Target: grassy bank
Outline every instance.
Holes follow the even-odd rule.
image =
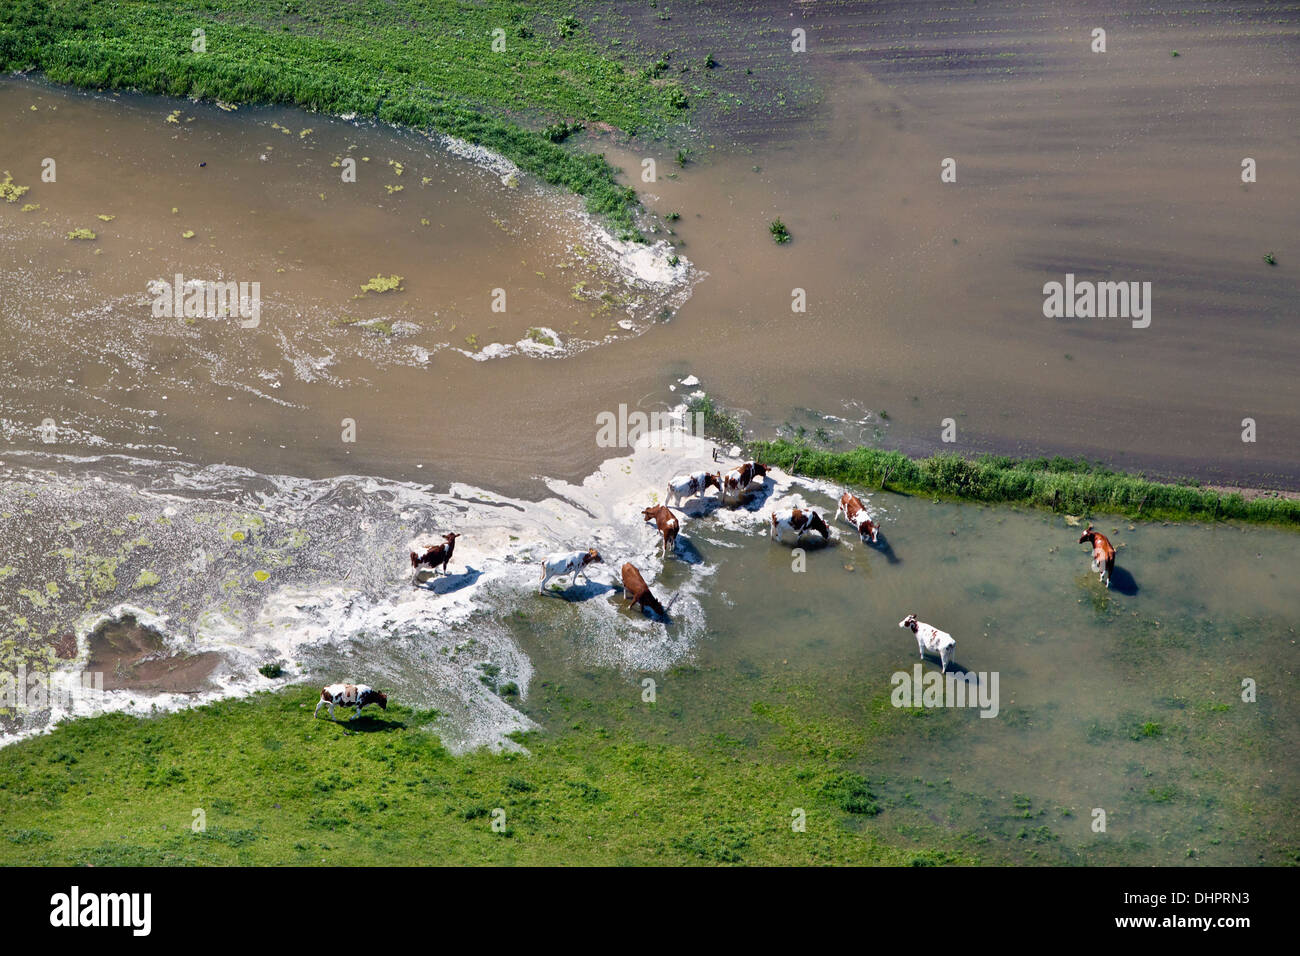
[[[1073,459],[1062,458],[1023,460],[1000,456],[984,456],[974,460],[948,453],[915,460],[900,452],[863,447],[843,452],[819,450],[803,442],[782,439],[750,443],[748,455],[794,473],[861,487],[969,501],[1019,503],[1085,516],[1097,512],[1160,520],[1240,520],[1300,528],[1300,500],[1275,497],[1244,498],[1241,494],[1226,494],[1190,485],[1162,483]]]
[[[91,88],[132,89],[174,96],[192,96],[238,103],[278,103],[338,114],[350,113],[453,135],[500,152],[534,175],[585,196],[590,211],[608,217],[627,236],[635,236],[636,192],[615,182],[616,171],[601,156],[582,153],[559,143],[572,127],[556,120],[608,124],[630,134],[663,127],[680,117],[689,104],[681,86],[632,58],[625,62],[599,47],[575,12],[587,15],[584,7],[559,0],[456,2],[449,0],[389,0],[374,4],[299,0],[230,0],[219,5],[197,0],[124,0],[111,4],[82,0],[18,0],[0,6],[0,70],[40,70],[53,81]],[[203,30],[204,52],[192,50],[195,30]]]
[[[882,809],[867,779],[836,768],[884,722],[931,721],[932,715],[895,711],[881,698],[860,726],[818,725],[776,699],[756,701],[728,731],[689,746],[646,728],[656,722],[638,702],[633,713],[569,698],[559,689],[547,703],[555,731],[526,735],[530,756],[478,752],[454,758],[423,725],[432,716],[391,704],[386,712],[372,708],[352,724],[310,719],[318,690],[295,688],[153,718],[114,715],[78,720],[0,751],[0,863],[128,865],[157,864],[464,864],[487,863],[608,864],[839,863],[904,865],[971,861],[970,856],[931,849],[893,833],[889,844],[878,838],[872,824]],[[806,832],[791,829],[791,810],[806,811]],[[192,832],[193,810],[205,811],[206,831]],[[493,810],[504,810],[504,832],[493,831]]]

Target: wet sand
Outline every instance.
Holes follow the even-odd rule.
[[[142,692],[199,693],[214,689],[207,677],[220,665],[221,656],[214,652],[191,654],[174,654],[168,652],[164,635],[128,616],[120,620],[106,623],[89,635],[85,671],[103,675],[103,689]]]

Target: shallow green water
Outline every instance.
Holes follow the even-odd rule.
[[[1165,526],[1096,520],[1120,548],[1111,591],[1099,587],[1077,529],[1057,515],[876,496],[886,515],[881,544],[868,550],[849,535],[828,549],[808,552],[806,572],[791,571],[792,552],[765,537],[718,529],[708,518],[687,526],[683,534],[717,571],[704,604],[710,627],[691,663],[665,674],[610,674],[578,664],[562,613],[548,608],[513,620],[512,627],[538,669],[527,712],[555,733],[561,701],[590,700],[589,713],[641,714],[641,731],[652,738],[730,743],[738,760],[758,734],[786,734],[783,746],[823,754],[867,775],[882,811],[859,824],[895,839],[971,853],[985,860],[1146,864],[1296,862],[1300,831],[1291,814],[1298,792],[1294,671],[1300,538],[1283,532],[1239,527]],[[977,709],[898,711],[889,704],[890,676],[917,663],[915,639],[896,625],[910,611],[954,636],[962,668],[998,674],[998,715],[981,719]],[[662,579],[667,594],[692,570],[684,564],[667,569]],[[656,680],[656,706],[642,703],[644,678]],[[1242,702],[1242,680],[1257,682],[1257,702]],[[1095,809],[1105,811],[1105,832],[1094,832]]]

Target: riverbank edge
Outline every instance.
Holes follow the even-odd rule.
[[[1070,515],[1116,514],[1132,520],[1187,521],[1242,521],[1300,530],[1300,500],[1277,492],[1250,497],[1241,490],[1162,482],[1069,458],[1027,459],[990,455],[968,458],[952,453],[913,459],[902,452],[862,446],[846,451],[819,450],[806,442],[780,438],[745,443],[746,456],[797,475],[871,489],[957,501],[990,504],[1019,504]]]
[[[584,198],[588,212],[607,221],[621,240],[647,241],[638,224],[645,212],[635,189],[616,182],[621,171],[608,163],[603,155],[564,147],[560,143],[583,126],[565,120],[540,132],[470,104],[416,90],[397,93],[382,79],[332,69],[328,56],[276,63],[274,68],[255,58],[196,56],[151,44],[143,29],[137,38],[91,36],[72,8],[59,17],[39,18],[40,2],[26,13],[21,8],[0,19],[0,71],[13,75],[36,75],[52,83],[87,90],[122,90],[238,105],[281,105],[338,116],[362,117],[419,131],[436,131],[494,151],[549,184],[563,186]],[[645,110],[685,118],[690,106],[672,90],[646,83]],[[230,24],[202,21],[209,31],[237,29]],[[177,35],[187,37],[193,24],[186,20]],[[536,110],[557,117],[555,111],[538,102]],[[579,119],[598,123],[599,117],[592,114]],[[534,42],[530,32],[525,40],[517,36],[515,42]]]

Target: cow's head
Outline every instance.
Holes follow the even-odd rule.
[[[721,471],[713,473],[706,473],[704,484],[701,491],[705,491],[711,486],[715,487],[721,490],[722,486],[722,480]]]
[[[820,533],[825,541],[828,541],[830,536],[830,529],[821,515],[813,510],[808,513],[808,519],[807,530]]]
[[[590,548],[583,556],[583,565],[595,562],[603,562],[598,550],[594,548]]]
[[[769,466],[758,463],[753,463],[752,468],[752,476],[756,478],[763,478],[767,475]]]
[[[642,605],[651,609],[662,618],[666,620],[668,616],[664,607],[658,599],[647,589],[641,601]]]
[[[650,520],[657,519],[659,511],[659,507],[648,507],[643,510],[643,520]]]
[[[381,692],[375,691],[373,700],[383,709],[386,710],[388,695]]]
[[[1083,533],[1082,533],[1078,543],[1093,543],[1095,532],[1090,524]]]
[[[878,526],[868,518],[860,524],[859,529],[862,539],[865,543],[869,539],[872,544],[877,543],[878,531]]]
[[[911,612],[903,621],[899,622],[900,628],[906,628],[916,632],[918,625],[918,621],[915,614]]]
[[[454,544],[455,540],[460,536],[458,533],[448,533],[443,535],[444,540],[449,546]]]

